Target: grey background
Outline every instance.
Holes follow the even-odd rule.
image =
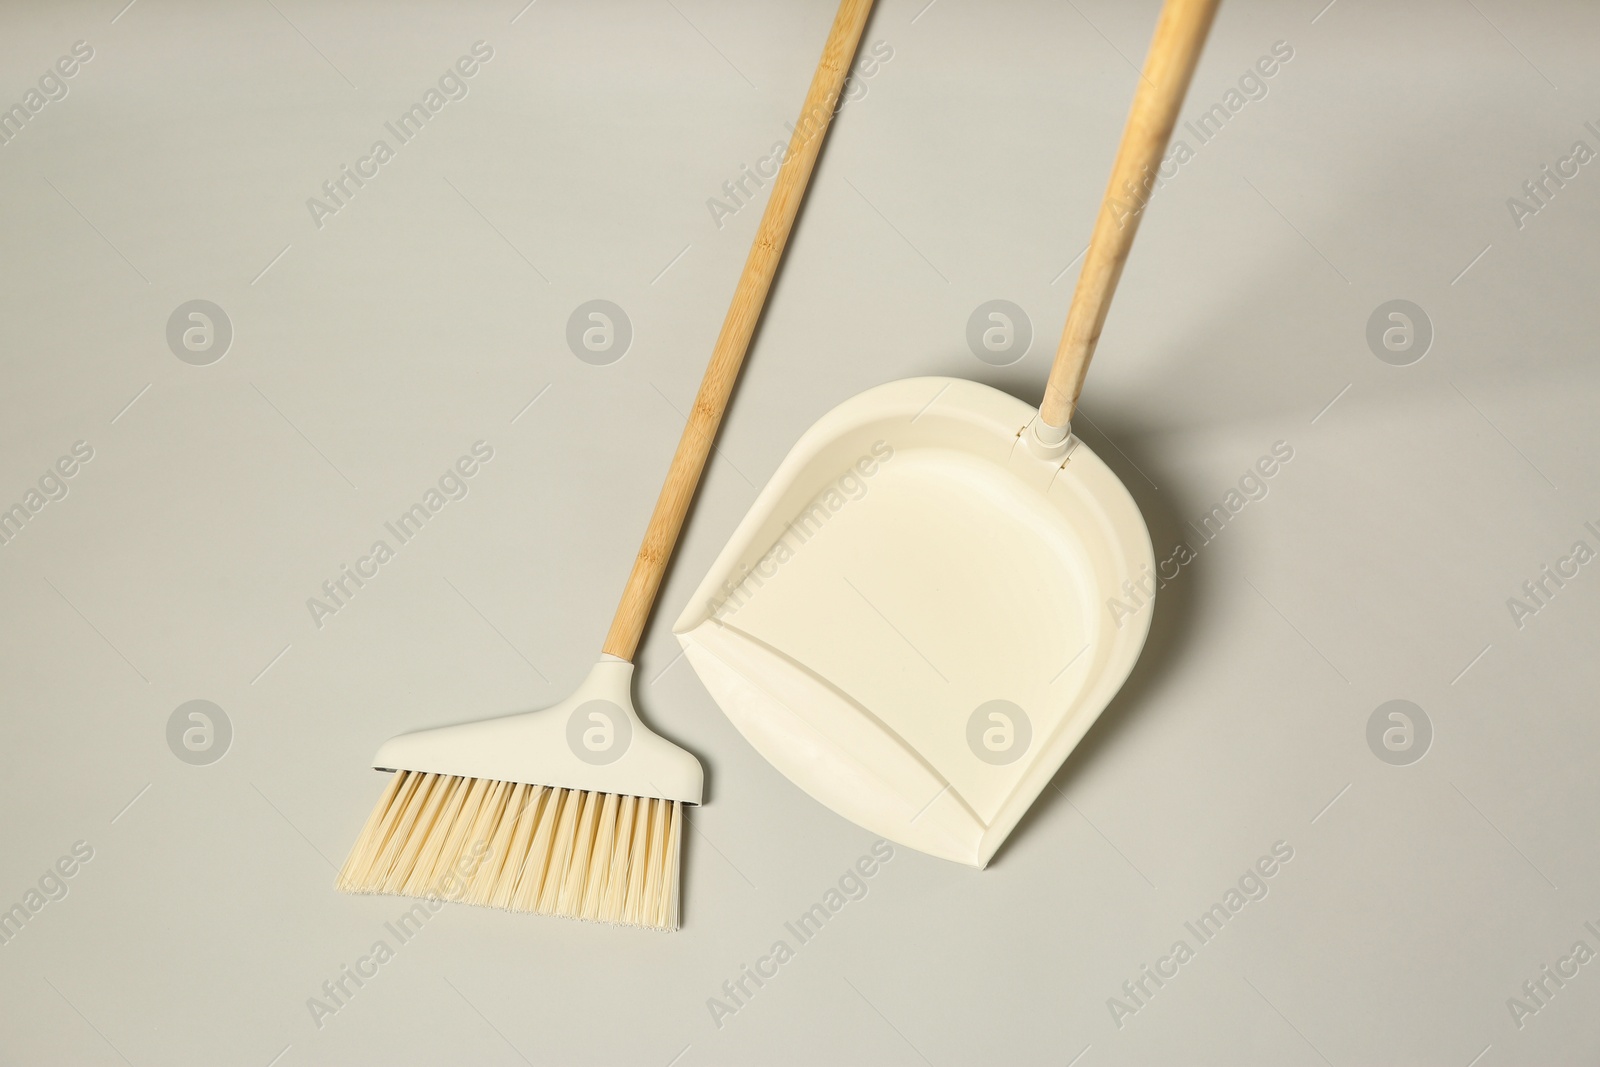
[[[0,155],[1,500],[7,507],[80,438],[95,456],[0,554],[3,597],[0,906],[10,906],[80,839],[95,855],[0,954],[0,1063],[971,1063],[1554,1064],[1600,1057],[1600,963],[1590,963],[1519,1030],[1505,1002],[1600,922],[1595,694],[1600,567],[1590,565],[1519,631],[1505,602],[1600,520],[1594,347],[1600,165],[1590,164],[1519,230],[1505,202],[1600,120],[1600,9],[1574,2],[1314,0],[1225,3],[1184,112],[1191,119],[1281,39],[1295,57],[1154,199],[1111,316],[1077,427],[1140,499],[1160,557],[1279,439],[1295,457],[1164,592],[1136,674],[986,873],[903,850],[737,1014],[715,1027],[706,1004],[872,845],[756,758],[678,658],[669,623],[792,440],[831,405],[869,386],[915,373],[969,376],[1037,402],[1158,5],[882,0],[865,37],[894,51],[837,123],[639,663],[643,714],[706,762],[710,794],[687,834],[684,931],[666,936],[449,906],[318,1030],[305,1001],[385,932],[401,901],[336,895],[331,879],[382,785],[366,761],[391,733],[554,702],[584,675],[598,648],[755,226],[759,204],[715,226],[705,200],[786,135],[833,12],[828,0],[348,4],[11,3],[0,14],[0,102],[9,107],[77,39],[96,56]],[[319,231],[304,204],[480,38],[496,50],[469,88]],[[480,438],[495,458],[345,609],[316,629],[304,604]],[[1279,840],[1295,850],[1269,887],[1119,1030],[1106,1003]],[[967,317],[992,298],[1017,302],[1036,331],[1026,359],[995,369],[966,350]],[[1366,348],[1367,316],[1392,298],[1425,308],[1437,335],[1426,359],[1394,368]],[[1409,767],[1382,763],[1366,745],[1368,716],[1389,699],[1414,700],[1433,721],[1432,751]],[[635,334],[625,359],[592,367],[565,348],[567,316],[592,298],[625,307]],[[225,359],[192,367],[166,348],[167,316],[192,299],[216,301],[235,328]],[[167,718],[192,698],[226,709],[233,747],[218,763],[189,766],[167,749]]]

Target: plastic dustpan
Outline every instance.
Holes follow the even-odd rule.
[[[738,528],[674,628],[694,668],[733,723],[772,764],[829,807],[878,834],[937,856],[983,867],[1121,685],[1139,655],[1148,627],[1148,610],[1113,624],[1103,605],[1126,581],[1153,573],[1151,540],[1136,505],[1116,476],[1081,442],[1061,458],[1040,458],[1024,439],[1034,408],[989,387],[956,379],[924,378],[894,382],[858,395],[833,410],[801,437]]]
[[[778,769],[825,805],[875,833],[936,856],[983,867],[1128,677],[1144,643],[1152,611],[1114,617],[1105,605],[1139,587],[1153,595],[1154,558],[1146,526],[1130,494],[1108,467],[1070,432],[1070,416],[1142,210],[1129,213],[1122,197],[1159,162],[1215,8],[1215,0],[1167,0],[1040,409],[981,384],[944,377],[894,381],[844,401],[803,435],[759,496],[673,628],[706,688],[747,740]]]

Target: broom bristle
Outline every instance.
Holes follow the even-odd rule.
[[[339,874],[337,887],[344,892],[434,898],[529,912],[667,930],[677,930],[681,802],[412,771],[397,771],[384,792]]]

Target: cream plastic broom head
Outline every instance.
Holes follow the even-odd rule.
[[[557,785],[564,788],[700,804],[704,772],[695,756],[650,730],[637,715],[631,696],[632,662],[605,654],[569,698],[542,710],[406,733],[388,740],[377,752],[372,765],[381,770],[409,770],[534,785]]]

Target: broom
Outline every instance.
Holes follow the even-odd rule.
[[[842,0],[712,355],[603,648],[602,658],[567,700],[540,711],[404,734],[385,743],[374,758],[374,767],[394,774],[336,879],[344,892],[396,894],[660,929],[677,929],[683,805],[701,802],[702,770],[694,756],[650,731],[638,717],[631,698],[632,660],[755,328],[871,8],[871,0]]]

